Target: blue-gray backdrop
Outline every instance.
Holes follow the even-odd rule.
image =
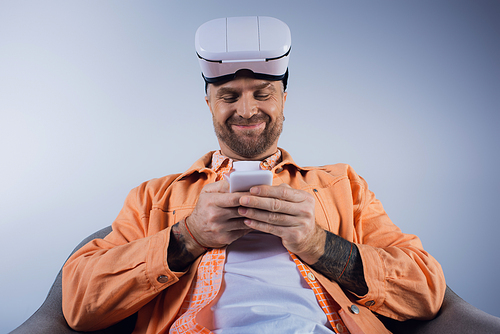
[[[7,332],[22,323],[42,303],[55,275],[71,250],[83,237],[113,222],[129,190],[146,180],[187,169],[201,154],[218,147],[205,103],[203,84],[194,50],[194,34],[199,24],[217,17],[255,15],[274,16],[288,23],[292,32],[289,96],[285,110],[286,122],[280,145],[289,151],[300,165],[319,165],[341,162],[350,163],[367,181],[393,220],[405,232],[420,235],[425,248],[441,262],[449,284],[464,300],[499,317],[500,273],[498,262],[500,228],[497,214],[500,200],[499,152],[500,134],[500,2],[483,0],[415,1],[259,1],[22,1],[4,0],[0,2],[0,282],[0,332]]]

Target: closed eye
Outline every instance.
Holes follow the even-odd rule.
[[[227,103],[233,103],[237,101],[238,99],[238,95],[234,94],[225,94],[220,97],[220,99]]]
[[[261,100],[265,100],[269,98],[270,94],[256,94],[254,95],[255,99]]]

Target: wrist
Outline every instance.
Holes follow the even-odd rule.
[[[183,228],[183,221],[181,221],[172,226],[170,234],[170,238],[168,247],[167,260],[168,265],[171,270],[175,272],[182,272],[187,270],[187,269],[197,257],[198,257],[204,252],[199,252],[190,245],[189,234],[188,236]]]
[[[317,227],[315,237],[310,241],[309,246],[305,251],[300,254],[295,254],[300,257],[302,261],[310,265],[314,264],[323,256],[325,249],[326,235],[326,231],[318,226]]]
[[[210,250],[210,248],[206,247],[198,241],[198,239],[193,233],[189,227],[190,226],[188,220],[191,216],[188,216],[180,222],[179,226],[183,234],[186,245],[187,250],[196,256],[198,256],[205,252]]]

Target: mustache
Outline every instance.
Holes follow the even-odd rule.
[[[262,113],[258,113],[247,119],[242,117],[238,115],[234,115],[227,119],[226,122],[227,125],[250,125],[260,123],[262,122],[269,123],[270,119],[270,117],[266,114]]]

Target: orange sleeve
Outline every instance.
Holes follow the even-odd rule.
[[[95,239],[84,246],[72,255],[63,267],[62,288],[63,292],[62,305],[64,315],[69,325],[76,330],[89,331],[105,328],[135,313],[163,290],[177,282],[182,274],[173,272],[169,269],[166,261],[170,232],[170,227],[146,237],[151,201],[144,185],[131,191],[127,198],[123,207],[113,225],[113,230],[105,239]]]
[[[365,296],[361,296],[358,302],[376,313],[402,321],[412,318],[421,319],[431,319],[437,314],[443,301],[446,284],[441,266],[433,257],[424,250],[419,238],[413,235],[405,234],[395,225],[390,220],[380,202],[368,188],[366,182],[358,175],[351,183],[355,207],[354,222],[356,241],[362,259],[365,278],[369,291]]]

